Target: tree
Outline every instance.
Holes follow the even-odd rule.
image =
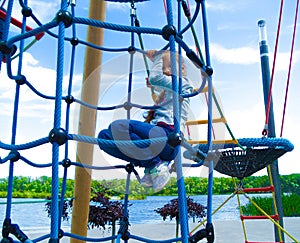
[[[73,200],[66,199],[63,203],[64,203],[63,206],[62,214],[61,216],[64,221],[68,221],[70,217],[69,215],[72,209],[72,202]],[[51,197],[48,197],[45,199],[49,200],[45,205],[45,210],[47,213],[49,218],[50,216],[51,218]],[[59,206],[61,202],[62,201],[59,201]]]
[[[116,222],[121,219],[122,219],[123,215],[123,204],[119,201],[110,201],[105,188],[101,187],[101,192],[94,192],[92,197],[90,200],[89,212],[88,223],[87,227],[92,228],[101,228],[105,229],[106,225],[112,225],[112,235],[115,235],[116,231]],[[73,199],[64,201],[62,216],[63,221],[69,219],[69,214],[72,210],[72,203]],[[47,211],[49,218],[51,215],[51,202],[47,202],[45,206],[45,211]],[[46,199],[51,200],[51,197]],[[114,240],[111,241],[114,242]]]
[[[172,199],[169,203],[160,208],[154,210],[156,213],[160,214],[164,221],[169,217],[171,221],[174,217],[176,220],[176,237],[178,237],[179,231],[179,213],[178,202],[178,198],[174,199]],[[189,197],[187,197],[187,202],[188,218],[197,218],[201,219],[205,217],[206,216],[206,212],[205,211],[206,207],[199,203],[195,202],[194,201],[194,200]]]
[[[123,215],[123,204],[119,201],[110,201],[108,197],[107,196],[106,197],[104,192],[99,192],[93,197],[90,201],[95,205],[90,205],[88,222],[88,226],[92,228],[98,228],[102,227],[104,230],[106,225],[111,223],[112,227],[112,235],[115,235],[116,229],[116,222],[121,219],[122,219]]]

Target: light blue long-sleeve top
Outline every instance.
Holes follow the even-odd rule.
[[[153,64],[150,72],[149,81],[151,85],[160,91],[165,90],[164,98],[157,103],[158,106],[172,99],[173,98],[172,83],[172,77],[168,76],[163,73],[163,63],[162,59],[163,53],[155,55],[153,60]],[[162,106],[155,110],[154,118],[150,123],[155,125],[159,122],[165,123],[169,125],[174,125],[173,104],[173,100],[167,104]],[[190,102],[188,98],[185,98],[181,103],[181,119],[180,124],[182,130],[184,127],[188,117],[189,106]],[[189,79],[185,75],[182,78],[182,90],[181,94],[187,94],[193,92],[193,87]]]

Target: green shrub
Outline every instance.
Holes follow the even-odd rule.
[[[293,217],[300,216],[300,195],[293,193],[291,194],[290,194],[283,196],[282,200],[283,206],[284,215],[288,217]]]
[[[287,217],[291,217],[300,216],[300,196],[296,194],[288,194],[282,196],[283,214]],[[273,207],[272,205],[273,201],[272,197],[253,197],[252,200],[262,209],[269,215],[273,215]],[[242,206],[242,210],[244,215],[263,215],[263,213],[256,208],[253,204],[249,202],[249,203],[244,206]]]

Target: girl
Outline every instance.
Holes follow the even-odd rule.
[[[153,63],[150,73],[149,80],[150,85],[156,89],[160,90],[160,94],[157,96],[156,105],[159,107],[153,111],[152,117],[145,122],[134,120],[128,120],[124,119],[113,121],[107,129],[101,130],[97,138],[109,140],[139,140],[166,137],[174,131],[174,124],[173,105],[172,101],[163,105],[160,104],[170,101],[173,97],[172,84],[172,77],[170,55],[170,51],[164,51],[148,50],[146,55]],[[175,149],[167,143],[163,146],[160,144],[150,144],[149,146],[137,145],[129,149],[124,146],[114,145],[99,144],[100,148],[110,155],[129,162],[136,166],[145,167],[145,174],[141,181],[141,185],[145,187],[152,187],[154,191],[158,191],[164,188],[170,178],[170,174],[168,164],[176,157]],[[182,64],[182,94],[192,93],[193,88],[190,82],[186,76],[185,64]],[[180,123],[183,127],[187,119],[189,104],[189,99],[184,99],[181,103],[181,119]],[[178,54],[177,57],[178,64]]]

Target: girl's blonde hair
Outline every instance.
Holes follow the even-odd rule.
[[[186,70],[185,64],[184,62],[184,58],[182,57],[180,61],[179,58],[180,56],[178,52],[176,52],[176,61],[179,66],[179,61],[183,62],[182,63],[182,75],[185,76],[187,75]],[[167,50],[163,52],[163,58],[166,57],[164,58],[168,58],[169,63],[171,62],[170,58],[171,59],[170,55],[171,57],[171,52],[168,50]]]

